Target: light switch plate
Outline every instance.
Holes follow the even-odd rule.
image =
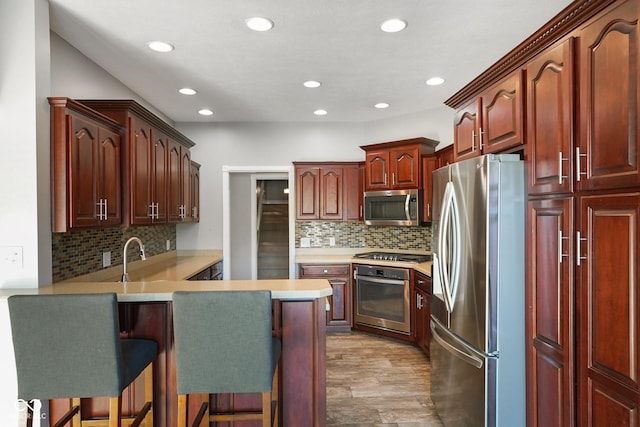
[[[329,240],[329,246],[334,247],[336,243],[335,242],[335,237],[330,237]]]
[[[171,250],[171,240],[167,239],[166,242],[166,249],[167,251]]]
[[[107,252],[103,252],[102,256],[103,262],[103,268],[105,268],[111,266],[111,252],[109,251]]]
[[[311,246],[310,238],[306,237],[302,237],[301,239],[300,237],[300,246],[304,248],[307,248]]]

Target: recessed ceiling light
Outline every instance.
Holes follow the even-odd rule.
[[[393,18],[383,22],[380,27],[382,31],[390,33],[399,32],[403,30],[407,27],[407,22],[401,19]]]
[[[165,53],[174,50],[174,46],[168,43],[161,41],[152,41],[148,43],[148,47],[153,50],[158,52],[162,52]]]
[[[260,17],[253,17],[245,20],[247,27],[255,31],[267,31],[272,29],[274,25],[272,21],[266,18]]]
[[[179,93],[183,94],[184,95],[194,95],[198,92],[197,91],[191,88],[188,88],[187,87],[179,89]]]
[[[439,77],[432,77],[425,82],[426,84],[431,86],[435,86],[443,84],[445,80],[443,78]]]
[[[212,111],[209,109],[202,109],[197,112],[202,115],[207,116],[213,115],[213,111]]]
[[[322,116],[326,115],[328,113],[327,111],[322,109],[317,109],[319,110],[315,110],[314,113],[315,115]]]
[[[316,88],[321,86],[321,82],[312,80],[311,80],[303,82],[303,85],[308,88]]]
[[[376,103],[374,106],[375,108],[380,109],[384,109],[389,107],[389,104],[387,103],[382,102],[380,103]]]

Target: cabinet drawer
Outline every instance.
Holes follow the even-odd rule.
[[[350,264],[339,265],[335,264],[333,265],[299,265],[299,275],[301,278],[311,276],[321,277],[326,276],[349,276]]]
[[[426,293],[430,295],[431,293],[432,282],[430,277],[420,273],[415,272],[415,286],[426,292]]]

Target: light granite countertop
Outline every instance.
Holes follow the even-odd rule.
[[[395,261],[375,260],[355,258],[355,254],[367,252],[378,251],[400,253],[409,253],[430,254],[430,251],[404,250],[396,250],[373,248],[297,248],[295,262],[298,264],[359,264],[376,265],[409,268],[431,277],[431,261],[420,263],[416,263]]]
[[[327,279],[232,280],[190,281],[186,280],[208,267],[222,260],[222,251],[213,250],[209,251],[173,251],[151,257],[145,261],[139,260],[127,264],[130,281],[121,283],[122,266],[111,267],[100,271],[56,283],[52,285],[33,289],[0,289],[0,297],[6,297],[17,294],[58,294],[81,293],[116,293],[120,302],[147,302],[170,301],[172,293],[176,291],[192,291],[271,290],[273,299],[288,300],[310,300],[324,298],[332,294],[332,289]]]

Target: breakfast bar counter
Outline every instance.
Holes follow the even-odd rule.
[[[333,293],[329,281],[322,279],[290,280],[216,280],[204,281],[182,280],[163,280],[156,277],[168,277],[164,273],[156,272],[139,281],[120,282],[114,281],[83,281],[89,279],[100,280],[99,277],[69,280],[38,289],[0,290],[0,298],[15,294],[116,293],[120,309],[120,326],[123,337],[152,339],[158,343],[159,352],[154,369],[154,386],[156,395],[154,413],[154,425],[164,427],[175,426],[177,417],[177,393],[176,388],[171,296],[174,291],[205,291],[216,292],[234,290],[271,290],[273,300],[273,333],[282,340],[282,349],[279,376],[276,387],[280,397],[280,426],[324,426],[326,414],[325,369],[325,331],[326,311],[325,298]],[[256,403],[255,396],[247,395],[224,395],[212,400],[212,404],[224,408],[230,407],[237,410],[247,409]],[[140,403],[144,385],[139,378],[123,397],[123,413],[136,411]],[[85,410],[95,415],[107,414],[107,400],[92,399]],[[69,407],[70,401],[63,399],[51,401],[51,416],[62,413]],[[201,259],[195,266],[180,274],[187,275],[209,262]],[[195,400],[189,410],[189,418],[193,417],[192,409],[198,404]]]

